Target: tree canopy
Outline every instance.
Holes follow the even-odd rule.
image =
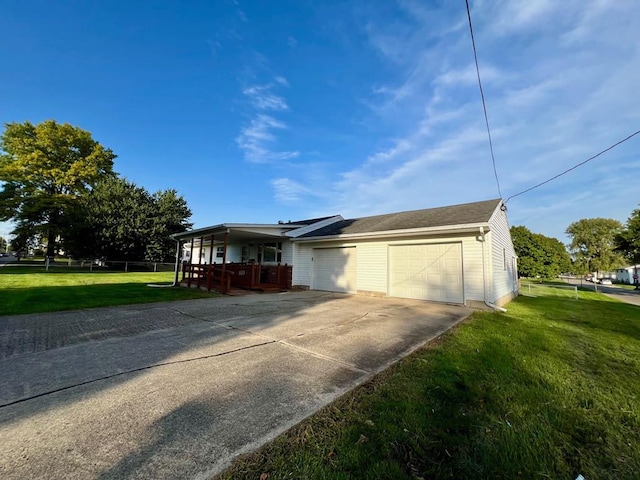
[[[60,124],[53,120],[48,120],[36,125],[27,121],[23,123],[7,123],[0,139],[0,181],[4,182],[0,191],[0,221],[13,219],[16,223],[16,232],[20,244],[23,234],[38,232],[47,238],[47,255],[53,256],[61,225],[67,212],[75,206],[79,197],[91,189],[100,179],[113,174],[113,161],[117,155],[93,139],[89,132],[66,123]]]
[[[530,230],[523,226],[515,226],[511,228],[511,234],[515,250],[518,257],[518,271],[521,277],[532,277],[553,278],[564,272],[571,270],[571,260],[564,246],[558,239],[531,232]]]
[[[616,241],[623,228],[621,223],[615,219],[603,218],[591,218],[589,219],[582,219],[569,225],[566,232],[572,239],[570,249],[575,258],[577,264],[582,266],[585,271],[607,271],[620,266],[624,261],[616,249]]]
[[[621,232],[616,238],[617,250],[631,263],[635,265],[640,263],[640,209],[635,209],[630,216]]]
[[[101,258],[119,260],[134,260],[163,261],[175,256],[175,244],[169,236],[184,231],[192,226],[189,220],[191,213],[183,197],[179,196],[175,190],[160,191],[151,194],[144,188],[122,178],[106,178],[94,187],[87,195],[83,196],[73,214],[68,217],[65,229],[64,248],[67,253],[80,258]]]

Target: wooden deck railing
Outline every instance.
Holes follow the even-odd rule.
[[[247,264],[228,263],[223,265],[219,264],[184,264],[182,272],[182,283],[186,283],[190,288],[193,284],[199,288],[206,287],[208,291],[215,290],[228,294],[231,288],[256,289],[274,288],[289,289],[292,284],[292,266],[279,264],[275,265]]]

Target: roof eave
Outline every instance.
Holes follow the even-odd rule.
[[[442,234],[474,233],[479,231],[482,226],[485,232],[489,231],[490,227],[488,222],[483,222],[479,223],[443,226],[431,227],[408,229],[392,230],[376,232],[366,232],[354,234],[349,234],[327,235],[311,237],[297,238],[290,239],[295,242],[309,242],[364,239],[377,238],[400,237],[413,236],[421,234],[435,235]]]
[[[284,230],[294,228],[281,224],[251,224],[229,223],[211,226],[170,235],[171,238],[175,240],[181,240],[214,234],[219,234],[228,233],[233,229],[253,228],[276,229]]]

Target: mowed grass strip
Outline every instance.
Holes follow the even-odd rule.
[[[640,308],[615,301],[601,294],[580,291],[578,300],[552,295],[534,298],[521,297],[508,305],[507,314],[477,312],[457,328],[303,422],[257,452],[240,458],[219,479],[258,479],[264,473],[271,479],[446,479],[545,478],[574,480],[580,473],[588,479],[638,479],[640,470]]]
[[[82,271],[70,269],[66,267],[53,267],[46,273],[44,267],[25,267],[8,266],[0,268],[0,315],[36,313],[99,307],[201,298],[210,298],[213,294],[193,289],[179,288],[149,288],[146,284],[170,284],[173,280],[173,272],[134,272]]]

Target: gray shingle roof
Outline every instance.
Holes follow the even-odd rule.
[[[291,225],[295,226],[300,225],[308,225],[322,221],[334,217],[332,216],[327,216],[325,217],[324,217],[309,219],[300,220],[296,221],[278,222],[280,224],[287,225]]]
[[[501,199],[494,199],[485,201],[449,206],[387,214],[344,220],[313,231],[297,238],[357,234],[397,230],[482,223],[488,222],[491,216],[501,201]]]

